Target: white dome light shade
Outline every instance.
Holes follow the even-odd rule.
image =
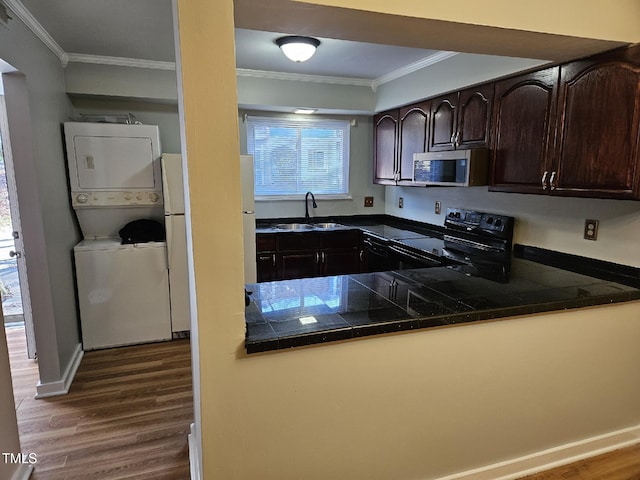
[[[309,60],[314,55],[316,48],[320,45],[320,41],[312,37],[296,36],[285,36],[277,39],[275,42],[282,50],[285,55],[292,61],[297,62],[303,62]]]

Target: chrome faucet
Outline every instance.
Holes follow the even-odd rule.
[[[312,206],[313,208],[317,208],[317,204],[316,203],[315,198],[312,192],[308,191],[305,195],[305,220],[309,220],[310,218],[308,206],[308,198],[310,194],[312,201]]]

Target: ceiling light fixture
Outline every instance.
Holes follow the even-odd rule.
[[[299,36],[286,36],[275,39],[275,43],[281,48],[286,57],[295,62],[303,62],[309,60],[314,54],[317,48],[320,44],[319,40],[311,37]]]

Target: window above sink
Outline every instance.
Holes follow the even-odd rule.
[[[248,116],[246,120],[247,130],[247,152],[254,156],[255,170],[255,192],[256,200],[289,200],[302,198],[306,192],[311,190],[319,198],[343,199],[349,197],[349,163],[350,121],[321,118],[293,118],[289,116],[275,117]]]

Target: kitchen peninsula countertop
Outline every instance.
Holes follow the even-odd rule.
[[[614,274],[594,268],[593,274],[578,273],[546,264],[549,257],[546,251],[530,247],[515,246],[508,282],[502,283],[469,275],[462,265],[289,280],[246,285],[252,302],[245,309],[246,333],[245,346],[248,354],[406,330],[444,327],[500,318],[635,300],[640,299],[640,285],[639,268],[620,266],[623,270]],[[576,256],[576,263],[585,264]],[[596,261],[596,265],[607,263]]]

